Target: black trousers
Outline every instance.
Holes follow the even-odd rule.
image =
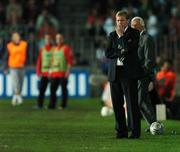
[[[53,78],[51,79],[50,92],[50,101],[49,108],[55,108],[56,106],[57,97],[56,93],[59,86],[60,84],[61,86],[62,93],[61,97],[62,99],[61,103],[61,107],[64,108],[67,106],[68,93],[67,86],[67,78]]]
[[[43,107],[45,92],[46,90],[49,82],[49,78],[47,77],[41,77],[41,79],[39,83],[39,94],[37,100],[38,107]]]
[[[111,82],[110,83],[111,94],[114,111],[115,115],[116,123],[116,129],[118,134],[123,135],[127,135],[128,133],[128,132],[125,115],[125,110],[123,106],[124,104],[124,94],[125,96],[127,105],[128,115],[128,119],[130,122],[130,126],[132,133],[133,136],[139,137],[141,132],[140,113],[139,107],[138,104],[138,91],[137,80],[135,79],[129,79],[124,77],[123,75],[123,78],[121,72],[121,68],[118,67],[116,71],[116,77],[115,81]]]
[[[145,77],[138,81],[138,90],[139,100],[138,98],[140,110],[143,117],[146,121],[149,126],[154,122],[156,121],[156,114],[151,101],[148,89],[148,84],[149,86],[150,81],[148,77]]]

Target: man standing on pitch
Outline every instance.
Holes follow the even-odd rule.
[[[155,65],[155,60],[154,43],[152,38],[147,32],[145,29],[145,25],[143,19],[140,17],[134,17],[131,21],[131,27],[136,29],[139,30],[140,34],[140,38],[139,45],[138,54],[142,68],[144,69],[143,75],[144,75],[138,82],[138,88],[139,102],[139,106],[141,113],[148,124],[150,128],[150,126],[151,124],[156,121],[156,117],[155,112],[151,103],[150,97],[149,96],[149,92],[148,88],[151,89],[153,89],[153,81],[152,83],[153,77],[155,80],[153,69]]]
[[[34,108],[39,109],[43,109],[44,105],[44,99],[46,90],[49,82],[50,76],[50,70],[52,62],[52,54],[53,50],[52,41],[51,35],[49,33],[45,33],[44,36],[45,43],[43,47],[42,45],[42,48],[40,48],[37,62],[36,69],[36,74],[40,77],[39,88],[39,94],[37,100],[37,106]]]
[[[51,75],[50,73],[51,78],[50,93],[51,91],[50,98],[50,103],[48,108],[51,109],[55,109],[56,107],[56,99],[57,101],[56,93],[59,86],[61,86],[62,93],[61,97],[62,97],[61,107],[60,105],[59,109],[63,109],[67,107],[68,95],[68,88],[67,90],[68,79],[72,65],[73,65],[73,59],[72,50],[70,46],[64,42],[64,37],[62,34],[58,33],[56,35],[56,45],[53,51],[52,58]]]
[[[124,94],[126,99],[127,104],[128,116],[131,126],[130,125],[132,133],[128,138],[135,139],[140,137],[141,124],[140,121],[140,113],[138,103],[138,92],[137,83],[138,79],[141,75],[142,70],[140,64],[137,53],[139,40],[139,31],[132,28],[128,25],[128,13],[125,11],[118,11],[116,14],[116,30],[110,33],[108,40],[108,45],[105,54],[109,61],[108,78],[110,82],[111,95],[112,99],[115,116],[116,124],[117,138],[119,139],[128,137],[128,131],[126,123],[124,104]]]
[[[25,72],[25,66],[27,58],[27,42],[24,40],[22,40],[20,34],[17,32],[13,32],[12,35],[11,40],[7,45],[7,52],[5,52],[5,59],[6,61],[4,63],[5,70],[5,74],[7,74],[9,69],[12,82],[13,91],[12,104],[13,106],[22,104],[23,103],[23,99],[21,94],[23,83],[24,76]]]

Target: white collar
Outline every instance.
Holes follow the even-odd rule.
[[[124,30],[125,33],[126,31],[128,27],[128,25]]]

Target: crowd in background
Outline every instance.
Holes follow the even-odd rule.
[[[88,32],[84,32],[84,36],[88,36],[93,38],[94,42],[94,46],[96,50],[96,55],[99,61],[104,63],[107,60],[103,58],[103,53],[105,46],[105,39],[108,34],[114,29],[114,16],[116,11],[122,9],[127,9],[131,18],[135,16],[141,16],[145,20],[149,34],[155,38],[164,35],[168,36],[168,41],[174,43],[178,41],[177,37],[180,35],[180,2],[177,0],[172,1],[170,0],[103,0],[91,0],[89,5],[89,13],[85,19],[84,23],[85,27],[82,31],[85,30]],[[0,3],[0,60],[1,62],[6,46],[7,42],[10,40],[10,36],[13,31],[18,31],[24,39],[28,40],[28,56],[29,54],[28,63],[29,66],[34,66],[36,63],[39,48],[43,45],[44,42],[43,37],[46,32],[50,33],[54,39],[54,37],[56,32],[58,32],[62,26],[59,17],[57,4],[58,0],[44,0],[40,1],[34,0],[29,0],[25,1],[21,0],[7,0],[9,1],[2,0]],[[106,65],[102,64],[103,67],[101,67],[106,69]],[[77,55],[77,59],[80,57]],[[88,11],[84,12],[86,14]]]
[[[106,66],[103,64],[106,63],[106,59],[104,59],[103,53],[105,48],[105,44],[106,36],[114,29],[115,19],[115,12],[121,9],[126,9],[129,13],[131,20],[135,16],[140,16],[144,19],[148,33],[156,40],[156,50],[158,55],[161,54],[163,58],[168,58],[174,59],[175,55],[174,56],[176,50],[180,49],[180,46],[178,42],[178,38],[180,34],[180,1],[176,0],[173,1],[169,0],[131,0],[127,1],[119,0],[93,0],[92,3],[91,8],[89,12],[89,16],[87,17],[86,26],[89,35],[94,38],[94,43],[96,50],[96,56],[100,63],[102,70],[105,71]],[[163,54],[159,52],[168,52]]]
[[[59,29],[59,22],[56,16],[56,9],[54,9],[55,4],[56,6],[56,1],[54,0],[46,0],[40,1],[32,0],[22,1],[14,0],[11,0],[7,1],[1,1],[0,4],[0,56],[2,60],[3,55],[6,50],[6,44],[10,39],[11,33],[15,31],[19,33],[22,37],[28,41],[28,54],[29,58],[28,65],[35,65],[37,59],[38,51],[39,47],[41,46],[43,42],[43,38],[45,33],[49,33],[51,34],[53,38],[55,38],[55,34]]]
[[[116,11],[122,9],[126,9],[129,13],[130,19],[137,15],[142,17],[145,21],[147,25],[148,32],[154,37],[162,34],[163,35],[169,35],[173,36],[176,34],[180,34],[180,1],[176,0],[173,1],[169,0],[131,0],[127,1],[117,0],[95,0],[97,1],[92,1],[92,8],[89,13],[89,15],[87,21],[87,28],[89,28],[89,34],[92,35],[96,34],[100,35],[107,34],[111,31],[114,26],[114,15]],[[100,33],[95,33],[98,32]]]

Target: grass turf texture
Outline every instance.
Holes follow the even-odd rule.
[[[62,111],[56,110],[33,110],[32,108],[35,102],[27,100],[23,105],[15,107],[11,107],[10,101],[6,100],[0,102],[0,152],[137,152],[180,152],[180,122],[171,120],[163,122],[165,126],[165,135],[158,135],[154,136],[144,132],[147,124],[142,120],[142,134],[141,139],[137,140],[123,139],[115,139],[114,122],[114,116],[103,118],[100,115],[100,110],[101,106],[98,99],[85,99],[75,100],[70,100],[68,109]],[[173,135],[171,131],[176,130],[177,134]]]

